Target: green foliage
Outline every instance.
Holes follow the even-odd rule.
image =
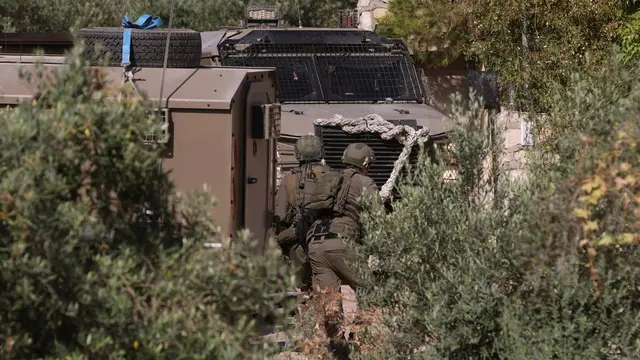
[[[581,358],[630,359],[640,357],[640,257],[638,177],[640,162],[637,141],[640,135],[640,87],[637,83],[640,68],[630,69],[621,65],[621,58],[617,54],[597,72],[573,76],[569,87],[556,86],[551,96],[555,103],[546,122],[558,128],[531,157],[526,180],[517,184],[501,173],[498,188],[486,197],[494,176],[483,163],[486,154],[497,149],[486,143],[480,127],[482,112],[474,102],[468,111],[455,113],[454,153],[461,168],[460,181],[446,184],[442,180],[446,166],[420,162],[416,175],[406,179],[399,187],[402,197],[389,215],[373,211],[364,216],[367,238],[358,248],[358,265],[367,285],[358,294],[366,306],[387,309],[386,321],[393,335],[377,358],[404,359],[410,357],[428,359],[577,359]],[[579,211],[586,203],[591,204],[587,218]],[[616,241],[598,242],[605,234]]]
[[[620,34],[622,49],[624,53],[625,57],[625,61],[629,62],[633,61],[637,61],[640,57],[640,10],[631,16],[629,22],[620,30]]]
[[[36,99],[0,114],[0,233],[0,357],[9,358],[140,359],[258,359],[277,350],[270,346],[250,345],[248,338],[259,334],[267,323],[281,324],[283,317],[275,312],[277,299],[265,295],[292,288],[293,282],[277,251],[270,248],[263,257],[251,254],[254,243],[249,234],[240,232],[232,245],[219,237],[209,215],[212,203],[206,190],[192,194],[177,194],[160,163],[160,145],[142,143],[143,135],[159,130],[157,118],[149,114],[151,104],[145,99],[135,100],[124,94],[123,101],[117,101],[120,90],[111,87],[99,70],[92,70],[82,58],[82,49],[78,46],[67,59],[67,65],[53,69],[37,65],[26,74],[37,88]],[[202,244],[213,239],[225,242],[221,250],[206,250]],[[149,219],[141,215],[145,207],[154,211]]]
[[[551,116],[536,118],[539,135],[539,148],[542,152],[540,157],[551,170],[562,176],[569,176],[575,169],[575,160],[585,151],[589,152],[589,157],[595,158],[611,147],[612,141],[616,139],[621,121],[631,121],[639,100],[637,79],[640,73],[638,66],[624,66],[624,55],[614,48],[609,60],[597,71],[574,73],[571,78],[572,87],[556,86],[550,97],[553,106]],[[597,134],[607,141],[595,142],[586,148],[583,143],[582,139]],[[590,55],[586,55],[586,68],[597,67]]]
[[[250,3],[255,3],[259,4],[266,3],[276,3],[281,4],[285,17],[292,26],[297,26],[301,23],[302,27],[335,27],[337,23],[337,11],[345,9],[355,9],[357,2],[356,0],[325,0],[321,1],[307,0],[283,0],[277,1],[251,0]]]
[[[466,8],[452,2],[448,2],[428,0],[394,0],[390,5],[391,14],[381,20],[376,29],[378,33],[390,36],[402,38],[413,50],[416,58],[433,67],[445,66],[463,55],[468,40],[467,27],[465,16]]]
[[[584,52],[590,52],[596,59],[607,55],[609,46],[617,37],[617,30],[625,18],[621,2],[617,0],[610,0],[594,2],[587,0],[555,1],[537,1],[511,0],[498,2],[489,0],[475,1],[444,2],[428,0],[398,0],[391,3],[390,16],[385,27],[387,34],[404,38],[413,46],[417,56],[433,66],[447,64],[462,55],[500,73],[503,88],[512,83],[518,88],[517,105],[528,110],[548,109],[550,103],[547,96],[550,84],[561,82],[566,83],[571,73],[580,70],[584,63]],[[433,46],[439,51],[429,51]]]
[[[3,18],[8,30],[20,32],[46,32],[67,31],[73,27],[78,28],[96,26],[119,27],[124,15],[134,18],[146,13],[161,17],[164,21],[164,27],[168,24],[171,0],[152,1],[146,0],[129,0],[122,2],[90,0],[83,2],[67,2],[59,0],[50,1],[38,0],[22,2],[4,0],[0,2],[0,7],[15,12],[15,16]],[[187,0],[185,1],[176,1],[173,23],[175,27],[192,29],[198,31],[212,31],[222,26],[237,25],[244,17],[244,6],[249,3],[280,3],[285,17],[292,25],[297,26],[300,19],[303,26],[327,26],[336,24],[336,10],[355,7],[356,0],[323,1],[299,0],[268,1],[248,0],[235,0],[231,1],[211,0],[203,1]]]

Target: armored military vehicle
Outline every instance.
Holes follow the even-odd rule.
[[[224,234],[232,235],[241,228],[249,228],[259,239],[266,240],[274,202],[275,184],[276,142],[279,135],[279,106],[276,102],[274,69],[222,68],[203,66],[184,67],[187,61],[177,49],[169,61],[172,65],[163,77],[162,58],[154,55],[158,52],[148,51],[145,56],[138,52],[138,62],[144,60],[147,66],[133,69],[114,66],[98,68],[117,85],[123,82],[123,69],[129,72],[126,82],[133,82],[137,91],[146,93],[153,102],[160,103],[161,79],[165,79],[161,104],[168,133],[167,150],[162,164],[180,192],[199,189],[208,184],[219,203],[212,211],[213,218]],[[14,106],[23,101],[30,101],[34,90],[27,82],[19,77],[19,66],[27,71],[36,58],[32,56],[0,54],[0,107]],[[37,57],[49,70],[63,66],[63,56]],[[117,37],[117,30],[99,30],[105,36]],[[134,50],[148,40],[134,40]],[[199,47],[199,34],[194,32]]]
[[[203,44],[203,63],[235,67],[272,67],[277,69],[277,97],[281,104],[281,135],[279,143],[280,164],[283,170],[296,165],[292,147],[299,136],[315,132],[325,143],[325,161],[332,167],[341,168],[341,154],[350,142],[365,142],[376,151],[377,159],[369,173],[380,187],[387,181],[404,146],[396,139],[383,139],[379,131],[371,129],[354,133],[354,129],[344,129],[347,120],[361,118],[374,113],[394,125],[406,125],[416,130],[427,127],[429,136],[427,146],[446,143],[446,116],[424,103],[423,89],[408,48],[402,41],[382,37],[373,32],[352,28],[306,28],[292,27],[282,20],[277,6],[253,5],[247,8],[245,20],[238,26],[201,33]],[[330,119],[338,115],[328,126],[329,121],[319,122],[318,119]],[[410,161],[417,159],[417,151],[412,151]]]
[[[278,141],[277,154],[279,159],[277,169],[284,170],[296,166],[292,145],[300,135],[314,133],[321,137],[325,145],[325,161],[334,168],[341,168],[340,158],[348,143],[357,141],[366,143],[376,151],[377,159],[369,173],[380,187],[387,182],[405,146],[396,139],[388,136],[392,131],[383,134],[368,126],[344,128],[349,119],[359,119],[375,113],[389,125],[405,125],[413,130],[428,129],[427,147],[448,144],[446,133],[447,119],[444,114],[425,104],[425,93],[408,48],[402,41],[382,37],[373,32],[354,28],[311,28],[293,27],[283,20],[278,6],[264,5],[248,5],[244,20],[236,27],[228,27],[201,33],[197,42],[193,33],[174,31],[171,36],[177,62],[168,65],[180,67],[216,66],[239,68],[276,68],[275,98],[269,100],[281,104],[281,135]],[[54,54],[72,46],[71,36],[58,35],[55,42],[41,34],[23,34],[15,36],[5,36],[6,51],[21,52],[28,45],[32,48],[42,48]],[[162,31],[144,31],[144,39],[133,36],[132,55],[143,67],[159,63],[164,51]],[[121,58],[122,29],[81,29],[77,34],[90,44],[106,44],[106,50],[114,54],[112,65],[117,67]],[[409,162],[417,159],[417,151],[411,151]],[[202,87],[203,94],[217,89],[212,85],[209,89]],[[194,46],[201,43],[199,50]]]

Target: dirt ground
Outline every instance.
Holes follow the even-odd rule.
[[[278,359],[283,360],[306,359],[320,360],[339,359],[344,360],[351,359],[351,351],[366,355],[375,355],[380,346],[388,333],[382,323],[382,312],[378,310],[356,310],[351,299],[344,299],[340,293],[324,291],[316,294],[299,307],[299,311],[295,321],[295,327],[298,335],[292,347],[296,350],[281,353]],[[355,296],[355,294],[346,292],[345,297]],[[345,307],[342,300],[347,300]]]

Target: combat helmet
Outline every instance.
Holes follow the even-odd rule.
[[[298,161],[320,161],[323,157],[323,144],[319,137],[312,135],[304,135],[295,142],[294,148],[294,152],[295,156]]]
[[[359,168],[367,168],[373,163],[375,159],[375,155],[373,150],[367,145],[363,143],[351,143],[345,150],[342,157],[342,163],[347,164],[353,165]]]

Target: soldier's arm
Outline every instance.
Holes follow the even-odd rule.
[[[367,193],[369,197],[370,196],[373,195],[374,203],[375,206],[383,206],[383,202],[379,194],[380,189],[379,188],[372,179],[367,177],[363,188],[363,194]]]

